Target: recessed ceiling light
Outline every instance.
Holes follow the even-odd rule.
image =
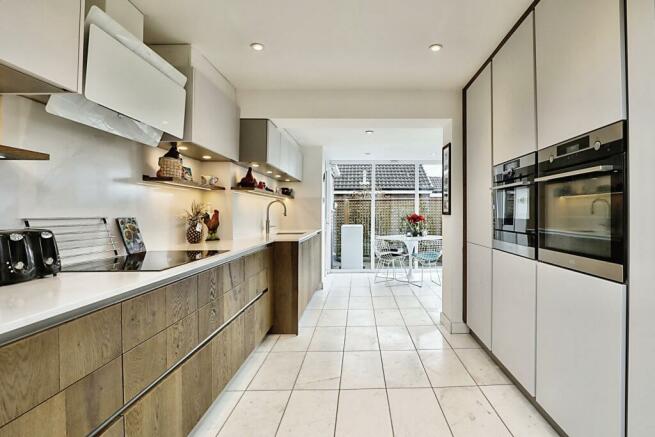
[[[434,43],[429,46],[429,48],[432,52],[436,52],[440,51],[443,47],[443,45],[442,44]]]
[[[179,151],[180,150],[184,151],[188,150],[188,147],[186,146],[179,146],[177,147]]]
[[[256,51],[263,51],[264,49],[264,45],[261,43],[254,42],[250,44],[250,46],[251,48]]]
[[[266,171],[267,174],[271,174],[274,173],[270,170]]]
[[[212,158],[210,155],[203,155],[202,158],[206,160],[208,160]]]
[[[375,132],[372,130],[366,130],[365,133],[367,135],[371,135]]]
[[[259,166],[259,164],[257,163],[252,162],[254,163],[251,164],[253,168],[258,168]]]

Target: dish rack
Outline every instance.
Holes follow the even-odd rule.
[[[63,266],[68,266],[101,260],[118,256],[120,244],[116,242],[116,237],[111,233],[106,217],[59,217],[55,218],[24,218],[23,221],[26,228],[49,229],[55,236],[61,260]]]

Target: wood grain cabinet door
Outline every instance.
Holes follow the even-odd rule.
[[[61,390],[77,381],[121,355],[122,348],[121,333],[121,305],[118,304],[64,324],[59,329],[60,365],[60,384]]]
[[[197,292],[198,288],[198,276],[193,276],[179,281],[166,287],[166,325],[170,326],[198,309],[198,296]]]
[[[199,309],[198,313],[199,335],[199,340],[201,341],[208,337],[208,336],[222,325],[224,321],[224,296],[223,296],[211,301],[203,307]]]
[[[124,391],[124,396],[126,401],[131,399],[140,391],[162,374],[167,368],[167,331],[163,331],[125,353],[123,357]]]
[[[166,292],[165,288],[161,288],[129,300],[122,303],[122,321],[123,351],[125,352],[143,342],[166,328]]]
[[[232,325],[228,325],[226,328],[210,341],[212,360],[211,375],[212,397],[217,397],[227,384],[231,377],[229,363],[230,357],[229,340],[231,336]]]
[[[244,258],[240,258],[223,265],[223,287],[224,293],[243,283],[245,279],[245,263]]]
[[[223,294],[223,285],[222,274],[223,268],[221,266],[202,272],[198,276],[198,307],[201,307],[218,298]]]
[[[207,345],[198,351],[187,361],[180,367],[182,390],[182,430],[185,436],[190,432],[211,404],[213,400],[211,383],[209,385],[207,380],[211,372],[212,363],[211,346]]]
[[[170,327],[166,329],[167,341],[167,366],[170,367],[173,365],[189,352],[199,343],[198,336],[198,312],[194,313],[181,320]]]
[[[244,359],[254,350],[257,342],[257,332],[256,313],[256,309],[255,305],[251,305],[244,313],[244,349],[243,353]]]
[[[37,436],[60,437],[66,437],[66,410],[65,397],[64,393],[61,393],[51,398],[17,418],[17,419],[0,428],[0,437],[33,437]]]
[[[0,427],[19,416],[55,394],[59,391],[59,370],[58,329],[52,329],[6,346],[0,348]]]
[[[227,320],[235,315],[238,311],[242,309],[245,304],[246,300],[246,288],[245,284],[236,287],[228,292],[224,294],[224,320]]]

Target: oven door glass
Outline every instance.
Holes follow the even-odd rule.
[[[534,192],[534,185],[526,185],[517,187],[495,190],[494,207],[495,211],[494,226],[494,230],[522,233],[534,233],[535,229]]]
[[[619,264],[623,263],[624,196],[623,171],[589,174],[540,182],[540,198],[539,247]]]

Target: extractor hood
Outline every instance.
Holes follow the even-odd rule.
[[[164,132],[179,138],[183,137],[186,94],[185,89],[186,77],[99,8],[92,6],[85,21],[86,34],[84,86],[84,94],[63,93],[51,95],[46,106],[47,112],[148,145],[157,146]]]

